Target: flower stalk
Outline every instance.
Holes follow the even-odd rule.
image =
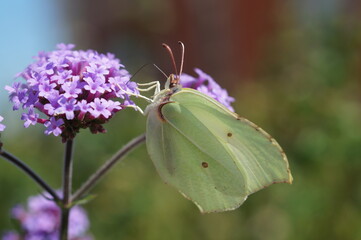
[[[126,155],[145,141],[145,134],[142,134],[129,142],[124,146],[115,154],[98,169],[94,174],[90,176],[86,182],[75,192],[72,198],[72,202],[76,202],[77,201],[81,198],[95,186],[99,181],[114,165],[116,163],[123,159]]]
[[[0,150],[0,156],[1,156],[6,160],[12,163],[20,169],[27,175],[32,179],[52,197],[55,202],[59,202],[61,200],[60,199],[56,192],[33,170],[26,164],[22,161],[9,153],[3,150]]]
[[[67,240],[68,238],[69,213],[71,206],[71,200],[72,178],[72,166],[73,160],[72,156],[73,150],[73,140],[69,140],[66,142],[65,151],[64,163],[63,176],[63,197],[61,207],[61,216],[60,233],[60,237],[59,239],[63,240]]]

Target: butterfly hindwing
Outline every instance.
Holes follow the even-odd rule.
[[[157,170],[165,182],[175,187],[184,195],[195,203],[199,207],[202,212],[224,211],[237,208],[246,199],[245,190],[245,184],[243,175],[239,174],[234,163],[230,162],[227,166],[214,159],[209,152],[200,149],[184,135],[166,121],[161,120],[155,111],[149,113],[147,128],[147,145],[148,151],[155,165]],[[168,104],[167,109],[171,108],[177,109],[177,104]],[[194,134],[208,134],[207,132],[195,131]],[[188,117],[179,115],[181,119]]]

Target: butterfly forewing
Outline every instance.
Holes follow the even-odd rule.
[[[286,156],[281,148],[278,144],[271,136],[254,124],[247,120],[239,117],[211,98],[197,91],[190,89],[183,89],[171,97],[171,101],[176,102],[183,109],[181,114],[186,113],[186,117],[178,117],[172,116],[168,117],[167,107],[172,104],[166,104],[163,113],[169,122],[192,141],[197,143],[198,148],[203,149],[207,149],[216,160],[220,162],[231,161],[237,166],[238,173],[244,176],[246,184],[246,191],[244,194],[248,195],[273,183],[282,182],[290,182],[292,181]],[[194,132],[200,132],[204,140],[209,138],[214,140],[210,145],[199,139],[199,135]],[[203,129],[208,129],[209,133],[205,131],[200,131],[201,127],[197,126],[191,132],[189,126],[193,123],[202,126]],[[227,152],[232,158],[225,157]],[[221,154],[212,153],[216,151]],[[181,121],[188,122],[185,124]]]

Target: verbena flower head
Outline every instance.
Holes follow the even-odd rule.
[[[12,216],[16,222],[18,222],[21,231],[17,233],[13,231],[8,232],[3,235],[2,240],[32,240],[34,239],[41,240],[45,239],[50,240],[58,240],[59,234],[61,212],[58,206],[52,201],[47,199],[41,195],[29,197],[26,208],[20,205],[14,207],[11,212]],[[91,240],[92,238],[88,235],[86,235],[89,227],[89,222],[85,210],[77,205],[70,209],[69,224],[69,240]]]
[[[3,131],[5,131],[3,130],[7,127],[6,126],[0,123],[0,132]],[[0,122],[4,121],[3,120],[3,118],[1,115],[0,117]]]
[[[58,44],[55,51],[39,53],[35,60],[37,60],[18,75],[25,79],[25,83],[16,82],[11,86],[4,87],[9,93],[10,100],[13,104],[13,109],[16,110],[22,108],[26,111],[22,115],[21,119],[25,121],[24,126],[27,127],[37,123],[44,124],[46,128],[45,134],[61,135],[64,141],[73,138],[81,128],[88,128],[94,133],[105,131],[102,125],[108,121],[116,112],[128,106],[136,105],[130,99],[130,95],[138,95],[137,84],[130,81],[130,75],[118,59],[111,54],[100,54],[95,51],[91,50],[84,51],[80,50],[72,50],[74,45]]]
[[[5,233],[2,238],[2,240],[21,240],[21,239],[18,233],[12,231],[8,231],[10,232]]]
[[[183,87],[196,89],[197,90],[213,98],[224,105],[230,110],[234,112],[234,108],[230,104],[236,100],[234,98],[229,96],[227,90],[223,89],[219,85],[212,77],[205,73],[201,70],[197,68],[193,69],[198,75],[198,77],[194,77],[187,74],[182,74],[180,78],[180,83]]]

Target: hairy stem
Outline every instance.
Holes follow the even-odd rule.
[[[56,193],[40,176],[35,173],[32,169],[19,159],[7,152],[2,150],[0,150],[0,156],[12,163],[24,172],[37,183],[41,187],[48,193],[50,194],[54,201],[59,202],[60,200],[59,196]]]
[[[93,188],[98,181],[111,169],[113,165],[124,158],[127,153],[128,153],[145,141],[145,134],[142,134],[132,140],[123,147],[114,155],[99,168],[94,174],[90,176],[86,182],[75,192],[72,198],[72,201],[76,201],[78,200],[92,188]]]
[[[72,178],[72,162],[73,144],[73,140],[69,140],[66,142],[65,151],[64,163],[63,174],[63,196],[61,210],[61,217],[60,236],[59,240],[67,240],[68,238],[69,213],[71,206],[71,200]]]

